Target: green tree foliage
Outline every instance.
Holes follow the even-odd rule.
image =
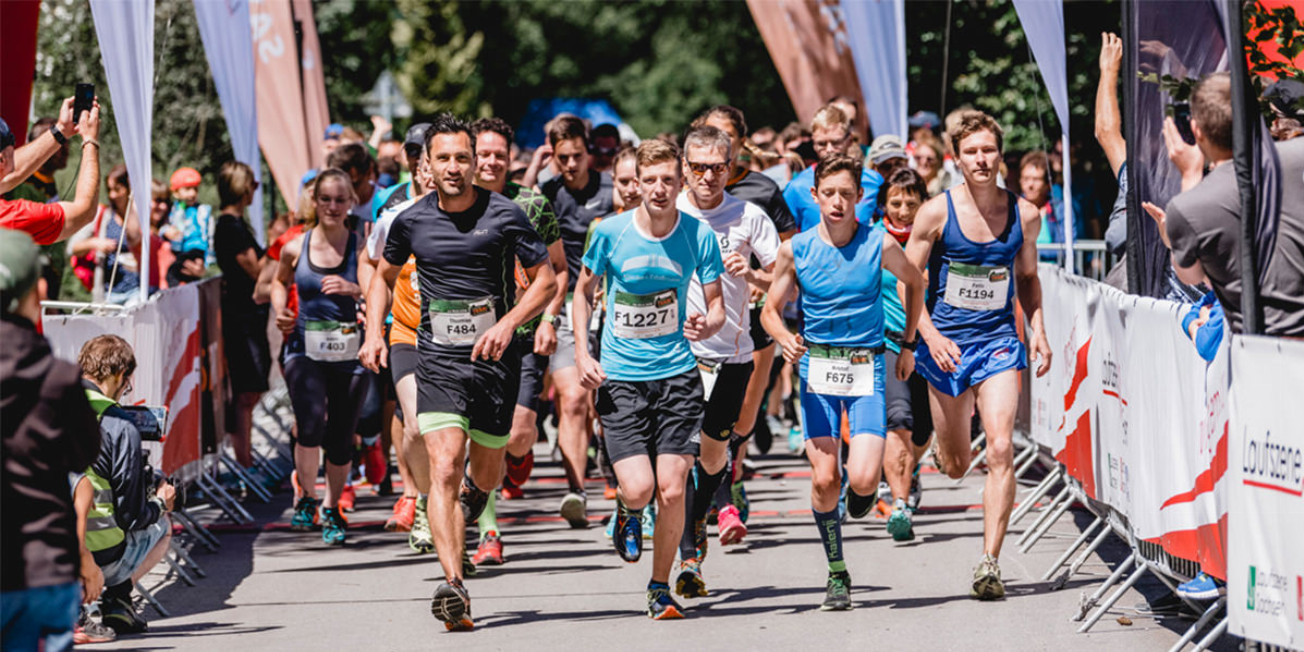
[[[395,48],[390,42],[391,23],[398,15],[393,2],[370,0],[330,0],[313,4],[314,17],[319,39],[330,113],[333,121],[366,125],[368,116],[364,109],[363,96],[371,90],[381,73],[396,66]]]

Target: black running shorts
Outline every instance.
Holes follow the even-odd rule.
[[[682,374],[663,379],[648,381],[627,381],[607,380],[597,391],[596,408],[603,426],[608,457],[614,463],[626,458],[642,455],[654,458],[663,454],[697,455],[704,412],[702,383],[698,370],[694,368]]]
[[[728,441],[741,410],[750,378],[755,364],[749,361],[744,363],[721,365],[710,396],[706,403],[702,427],[702,431],[706,436],[719,441]]]
[[[474,442],[490,448],[502,448],[508,441],[520,380],[520,357],[517,348],[509,345],[499,361],[471,360],[461,356],[442,355],[432,351],[421,351],[417,370],[418,392],[418,426],[422,435],[446,427],[462,427]]]
[[[550,361],[549,356],[538,355],[533,352],[534,344],[534,336],[517,335],[514,340],[513,346],[519,350],[521,360],[520,383],[515,404],[537,412],[544,383],[544,374],[548,370]]]
[[[899,355],[888,349],[885,353],[885,381],[886,427],[887,431],[908,430],[912,433],[911,439],[915,446],[922,446],[926,444],[933,431],[927,381],[917,373],[912,373],[908,380],[904,382],[896,379],[895,370]]]

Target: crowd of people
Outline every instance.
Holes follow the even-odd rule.
[[[228,434],[237,464],[252,468],[252,413],[279,365],[295,415],[290,529],[318,532],[326,545],[343,545],[361,478],[396,500],[385,530],[404,533],[416,553],[436,553],[443,575],[430,609],[451,631],[474,628],[467,580],[478,566],[506,562],[498,504],[524,495],[541,430],[553,430],[568,488],[556,511],[572,529],[594,523],[585,480],[599,472],[616,507],[605,523],[616,554],[633,564],[652,540],[645,613],[656,620],[685,617],[681,600],[708,596],[705,560],[713,521],[721,547],[745,541],[751,504],[745,491],[748,449],[769,450],[776,435],[810,462],[812,516],[828,566],[823,610],[849,610],[852,579],[843,553],[842,524],[879,510],[894,541],[913,540],[923,457],[954,478],[968,470],[975,425],[986,434],[983,540],[969,587],[972,598],[989,601],[1005,596],[999,562],[1015,492],[1013,431],[1024,369],[1045,375],[1053,360],[1043,327],[1038,247],[1064,238],[1063,152],[1006,152],[1002,125],[977,109],[911,116],[909,138],[856,132],[857,102],[834,97],[805,125],[749,130],[743,110],[720,104],[693,118],[682,133],[623,143],[619,129],[563,114],[548,123],[543,147],[521,151],[511,126],[496,117],[469,122],[446,113],[411,126],[400,139],[380,120],[370,141],[353,129],[331,124],[321,142],[327,166],[305,175],[297,207],[271,223],[265,249],[245,215],[259,185],[247,164],[229,161],[216,173],[217,206],[198,203],[203,176],[191,167],[150,183],[149,239],[136,222],[132,181],[119,164],[104,179],[108,203],[99,206],[99,108],[74,117],[71,97],[56,119],[37,121],[23,148],[0,121],[0,269],[5,347],[2,353],[6,498],[25,497],[4,519],[4,644],[45,636],[47,650],[147,629],[131,602],[132,583],[162,558],[176,491],[149,471],[140,454],[140,431],[118,401],[129,393],[136,364],[130,344],[113,334],[87,341],[76,366],[55,360],[39,332],[40,300],[86,289],[99,302],[129,304],[152,291],[221,274],[222,332],[231,400]],[[1205,352],[1223,323],[1240,332],[1239,199],[1231,164],[1232,107],[1226,75],[1211,75],[1192,90],[1190,144],[1169,119],[1164,137],[1184,190],[1164,208],[1145,204],[1172,250],[1170,298],[1194,304],[1182,327]],[[1282,172],[1280,221],[1272,251],[1262,256],[1265,332],[1304,337],[1304,139],[1278,144]],[[1121,186],[1128,179],[1116,96],[1121,45],[1103,34],[1096,136]],[[61,200],[52,175],[66,165],[73,136],[82,139],[74,199]],[[1107,224],[1089,226],[1116,248],[1127,239],[1125,187]],[[1299,103],[1287,100],[1279,120],[1299,120]],[[97,602],[101,619],[67,607]],[[141,272],[142,246],[154,262],[147,278]]]

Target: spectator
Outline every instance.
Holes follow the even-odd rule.
[[[43,132],[34,128],[29,133],[28,142],[22,147],[16,149],[12,162],[13,168],[6,172],[0,173],[0,193],[5,193],[7,199],[20,199],[24,198],[39,200],[33,197],[11,196],[7,195],[29,179],[47,160],[66,147],[67,139],[78,132],[73,113],[74,99],[70,97],[63,101],[58,118],[52,127]]]
[[[57,360],[35,325],[40,316],[38,250],[29,234],[0,228],[0,336],[5,344],[0,349],[0,434],[4,443],[0,457],[0,501],[6,507],[0,526],[0,648],[7,650],[69,650],[73,640],[74,617],[82,594],[79,579],[78,548],[72,502],[68,487],[69,474],[84,469],[94,461],[101,445],[93,411],[79,385],[79,372],[75,364]]]
[[[945,152],[942,142],[931,130],[926,128],[916,130],[914,138],[911,143],[914,166],[916,170],[926,182],[930,199],[956,184],[950,171],[943,167]]]
[[[343,125],[336,123],[332,123],[326,128],[321,148],[324,157],[329,157],[342,142],[341,138],[344,131]]]
[[[82,137],[82,156],[78,174],[74,200],[48,204],[21,199],[15,200],[0,200],[0,227],[26,231],[38,245],[47,245],[65,240],[85,226],[94,217],[98,196],[99,172],[99,108],[96,102],[91,109],[82,115],[77,131]],[[14,147],[15,139],[7,124],[0,119],[0,176],[7,179],[19,166]],[[23,156],[22,165],[31,167],[24,177],[40,165]],[[63,127],[57,127],[49,134],[63,133]]]
[[[1194,283],[1208,278],[1233,332],[1243,332],[1240,261],[1241,204],[1232,157],[1234,119],[1232,114],[1230,75],[1217,72],[1202,79],[1191,93],[1191,129],[1196,141],[1194,148],[1183,141],[1171,117],[1164,124],[1164,135],[1170,158],[1181,173],[1183,192],[1171,200],[1165,210],[1147,202],[1145,208],[1157,222],[1172,253],[1172,265],[1183,282]],[[1275,145],[1282,175],[1279,219],[1274,251],[1257,253],[1261,263],[1267,263],[1261,275],[1262,331],[1269,335],[1304,337],[1304,182],[1304,140],[1297,139]],[[1206,160],[1213,171],[1200,178]]]
[[[157,249],[157,258],[152,259],[151,266],[151,286],[166,287],[166,275],[159,270],[170,269],[175,260],[175,256],[170,247],[160,246],[165,240],[162,233],[168,226],[172,207],[171,194],[167,184],[157,179],[151,179],[151,224],[152,238],[157,238],[160,245]],[[192,266],[191,272],[197,271],[202,275],[202,269],[196,269]]]
[[[1060,243],[1065,242],[1063,221],[1065,217],[1063,203],[1052,196],[1052,181],[1046,153],[1041,151],[1026,152],[1020,160],[1018,183],[1022,197],[1038,208],[1041,216],[1041,228],[1037,244]],[[1042,260],[1056,260],[1060,257],[1054,252],[1043,252]]]
[[[168,240],[175,255],[175,261],[169,269],[167,279],[169,286],[174,286],[203,279],[205,267],[213,262],[212,242],[214,225],[211,215],[211,206],[198,204],[199,187],[202,181],[200,173],[193,168],[184,167],[175,171],[170,178],[170,186],[174,199],[168,227],[163,230],[163,237]]]
[[[126,165],[118,164],[111,169],[106,178],[106,186],[109,202],[98,211],[96,219],[69,241],[68,252],[78,260],[95,260],[95,287],[108,287],[107,302],[122,305],[139,297],[140,277],[139,265],[142,240],[138,218],[134,213]],[[150,242],[151,264],[150,292],[158,290],[158,252],[161,247],[161,239],[151,233]]]
[[[219,171],[218,188],[221,209],[215,230],[214,241],[218,265],[223,273],[223,286],[220,303],[223,340],[232,399],[227,426],[237,462],[246,468],[252,466],[250,435],[252,427],[252,413],[263,392],[267,392],[271,358],[267,336],[268,308],[255,302],[254,292],[263,253],[244,215],[258,185],[248,165],[230,160]]]
[[[36,170],[19,185],[5,195],[6,199],[24,199],[49,204],[59,201],[58,189],[54,177],[56,172],[65,168],[68,161],[69,146],[56,118],[47,117],[36,120],[29,129],[27,143],[37,142],[43,135],[54,139],[58,146],[52,155]],[[47,297],[59,299],[64,274],[68,266],[68,258],[65,247],[54,244],[43,246],[42,272],[47,282]],[[69,114],[69,127],[71,127],[71,114]]]
[[[119,406],[118,401],[131,390],[136,361],[131,346],[117,335],[100,335],[85,343],[78,356],[86,396],[98,419],[102,444],[98,456],[73,486],[86,481],[94,491],[93,505],[88,506],[85,544],[103,573],[104,591],[99,602],[103,623],[119,634],[140,633],[147,630],[147,622],[135,611],[131,596],[136,582],[164,557],[171,539],[171,524],[165,514],[173,509],[176,489],[149,473],[142,449],[141,434],[131,416]]]
[[[621,146],[620,135],[616,125],[605,123],[593,128],[591,136],[592,140],[590,170],[601,173],[610,173],[614,164],[614,158]]]
[[[1274,83],[1265,90],[1263,97],[1268,103],[1273,112],[1271,131],[1273,139],[1277,141],[1285,141],[1304,135],[1304,127],[1301,123],[1304,119],[1304,82],[1296,79],[1285,79]]]

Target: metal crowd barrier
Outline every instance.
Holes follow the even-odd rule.
[[[1109,253],[1104,240],[1078,240],[1073,243],[1072,252],[1075,273],[1097,281],[1104,282],[1107,275],[1119,262],[1121,257]],[[1053,262],[1063,267],[1065,248],[1063,243],[1038,243],[1037,248],[1042,262]]]

